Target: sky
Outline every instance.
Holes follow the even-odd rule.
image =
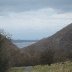
[[[14,39],[19,39],[32,40],[41,39],[52,35],[64,27],[71,23],[72,23],[72,0],[0,0],[0,29],[4,29],[4,31],[8,33],[9,35],[10,33],[11,38]]]

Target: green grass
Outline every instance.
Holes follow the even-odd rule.
[[[47,65],[43,65],[41,66],[42,65],[34,66],[32,67],[32,71],[30,72],[72,72],[72,62],[68,62],[70,61],[63,63],[65,64],[60,63],[52,64],[51,66]],[[20,68],[12,68],[11,71],[8,72],[25,72],[23,67],[18,67]]]

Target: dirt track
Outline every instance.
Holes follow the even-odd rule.
[[[32,66],[27,66],[29,67],[25,67],[24,72],[31,72],[32,68]]]

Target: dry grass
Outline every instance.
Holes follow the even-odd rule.
[[[33,67],[33,68],[32,72],[72,72],[72,62],[66,62],[63,64],[61,63],[53,64],[50,66],[46,65],[42,66],[37,66]]]
[[[24,67],[15,67],[13,68],[12,68],[8,71],[11,72],[24,72]]]
[[[69,62],[61,63],[53,64],[50,66],[46,65],[42,65],[41,67],[41,65],[35,66],[32,67],[32,71],[30,72],[72,72],[72,62],[68,61]],[[25,68],[13,68],[13,70],[12,68],[10,72],[25,72],[24,69]]]

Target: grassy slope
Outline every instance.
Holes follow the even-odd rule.
[[[60,63],[56,64],[52,64],[51,66],[46,65],[42,66],[41,65],[35,66],[32,67],[32,71],[30,72],[72,72],[72,62],[65,62],[64,64]],[[12,68],[10,72],[25,72],[24,69],[25,68],[20,68],[22,67],[18,68]]]
[[[72,72],[72,62],[65,62],[64,64],[60,63],[61,64],[57,63],[59,64],[53,64],[50,66],[47,65],[43,66],[37,66],[33,67],[33,68],[32,72]]]

